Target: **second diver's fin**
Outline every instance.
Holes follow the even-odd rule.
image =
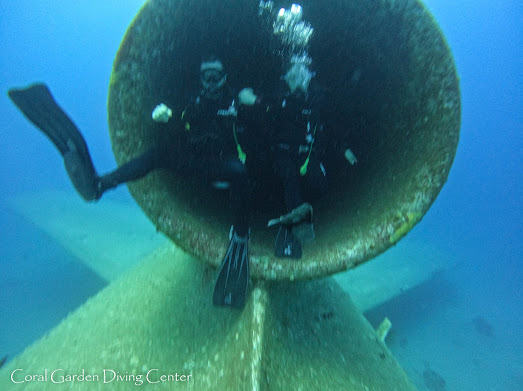
[[[308,221],[312,221],[312,215],[313,211],[312,207],[309,203],[305,202],[292,210],[288,213],[279,217],[279,218],[272,219],[268,222],[267,226],[269,227],[280,224],[283,225],[287,225],[296,224],[300,222],[308,220]]]
[[[248,247],[249,236],[241,237],[233,230],[228,248],[220,269],[215,285],[213,296],[213,304],[217,306],[230,306],[238,308],[243,308],[247,293],[249,278],[249,270]]]
[[[312,222],[304,221],[303,222],[296,224],[292,226],[292,234],[302,243],[312,242],[315,238],[315,234]]]
[[[293,235],[291,226],[280,226],[278,233],[276,237],[275,246],[275,257],[300,259],[302,256],[302,247],[300,241]]]
[[[13,88],[8,91],[8,95],[13,102],[32,123],[38,128],[52,141],[63,157],[66,170],[77,192],[86,200],[95,200],[101,196],[98,186],[98,177],[90,156],[87,145],[82,135],[74,123],[56,102],[47,86],[43,84],[34,84],[24,88]]]

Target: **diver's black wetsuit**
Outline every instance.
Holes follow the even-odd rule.
[[[327,182],[324,168],[320,161],[318,145],[318,140],[321,136],[323,125],[320,121],[320,94],[306,94],[299,92],[292,93],[283,93],[279,96],[260,99],[255,106],[251,117],[264,124],[263,126],[270,129],[266,134],[269,133],[272,166],[275,174],[283,182],[285,206],[288,212],[304,203],[302,188],[306,189],[308,197],[316,198],[324,194],[327,190]],[[306,170],[302,175],[299,170],[306,164]],[[264,117],[264,121],[259,120]]]
[[[176,133],[174,138],[176,142],[156,146],[143,154],[124,164],[114,171],[100,178],[100,195],[107,190],[115,187],[122,183],[139,179],[155,169],[162,168],[172,170],[190,176],[195,176],[204,181],[224,181],[230,183],[230,195],[234,229],[241,236],[245,236],[248,232],[251,188],[245,165],[239,160],[233,133],[233,128],[236,118],[236,108],[234,104],[234,95],[228,91],[216,99],[210,99],[200,96],[192,101],[179,116],[179,121],[175,118],[171,119],[166,126],[174,127],[172,131]]]
[[[280,104],[274,115],[275,130],[271,150],[274,171],[284,184],[285,200],[287,211],[291,211],[304,202],[301,190],[302,184],[306,187],[310,197],[314,198],[323,195],[327,189],[327,182],[324,169],[318,153],[318,140],[323,130],[323,125],[320,121],[318,104],[308,94],[288,94],[280,100]],[[305,165],[306,171],[300,175],[300,169]]]

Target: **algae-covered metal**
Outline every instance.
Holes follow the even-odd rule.
[[[265,228],[267,219],[281,215],[281,204],[255,204],[251,235],[251,274],[253,278],[290,280],[319,277],[357,266],[395,244],[422,218],[437,196],[448,176],[458,144],[461,112],[459,82],[451,52],[438,25],[423,5],[417,0],[333,1],[301,1],[304,17],[315,28],[308,45],[316,82],[324,87],[328,110],[325,119],[324,142],[330,189],[327,195],[313,207],[317,240],[304,248],[304,257],[299,261],[274,258],[273,253],[275,231]],[[197,88],[199,63],[212,53],[224,62],[229,74],[229,82],[239,89],[247,86],[268,91],[280,79],[282,61],[275,51],[269,27],[259,15],[259,2],[246,0],[194,1],[149,0],[143,7],[127,31],[115,60],[109,91],[108,109],[111,139],[117,162],[122,164],[161,140],[163,127],[151,120],[151,113],[156,104],[164,102],[176,112],[185,102],[186,96]],[[227,244],[230,221],[226,194],[178,173],[156,172],[129,186],[132,195],[153,222],[180,247],[215,266],[219,265]],[[339,151],[345,142],[359,162],[352,166]]]
[[[350,299],[332,279],[299,282],[295,284],[257,282],[242,312],[214,307],[211,302],[213,270],[169,244],[153,253],[126,274],[89,300],[51,331],[0,370],[0,390],[56,390],[60,385],[83,390],[128,390],[136,387],[155,390],[174,389],[243,391],[248,390],[276,390],[411,391],[415,388],[388,349]]]

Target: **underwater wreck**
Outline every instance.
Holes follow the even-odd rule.
[[[274,232],[266,229],[267,209],[256,210],[251,235],[251,291],[244,311],[212,307],[211,300],[215,271],[226,249],[229,220],[226,194],[213,193],[197,181],[168,172],[156,172],[128,186],[132,196],[158,229],[172,240],[93,297],[42,338],[0,370],[0,389],[54,389],[52,374],[72,387],[126,389],[135,384],[147,387],[185,387],[200,390],[411,390],[415,389],[382,340],[333,279],[323,277],[361,265],[395,244],[421,219],[436,198],[448,176],[458,144],[461,112],[459,84],[453,59],[442,32],[423,4],[416,0],[336,1],[311,0],[300,2],[321,44],[311,41],[310,52],[319,83],[325,85],[333,116],[348,126],[332,132],[332,146],[348,132],[359,163],[350,167],[343,156],[333,156],[334,178],[329,194],[315,208],[316,241],[305,249],[301,261],[276,258],[273,254]],[[108,97],[109,129],[115,157],[121,165],[155,143],[158,125],[149,118],[155,104],[166,101],[176,106],[204,55],[211,52],[225,61],[237,85],[268,88],[264,81],[267,70],[281,71],[281,60],[270,54],[273,43],[260,18],[260,3],[242,0],[148,0],[129,27],[115,59]]]

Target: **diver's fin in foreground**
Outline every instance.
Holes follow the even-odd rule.
[[[241,237],[237,235],[233,230],[229,246],[221,266],[215,285],[213,296],[213,304],[217,306],[230,306],[238,308],[243,308],[245,301],[248,287],[249,277],[249,270],[248,247],[249,236]]]
[[[25,88],[17,89],[13,88],[8,91],[8,95],[13,102],[34,125],[38,128],[52,141],[63,157],[66,170],[74,186],[80,195],[86,200],[95,200],[101,196],[98,186],[98,176],[93,165],[85,140],[76,126],[56,102],[45,84],[34,84]]]
[[[275,257],[290,258],[299,259],[302,255],[302,247],[300,241],[293,235],[292,230],[290,226],[280,226],[278,233],[276,237],[275,248]]]

